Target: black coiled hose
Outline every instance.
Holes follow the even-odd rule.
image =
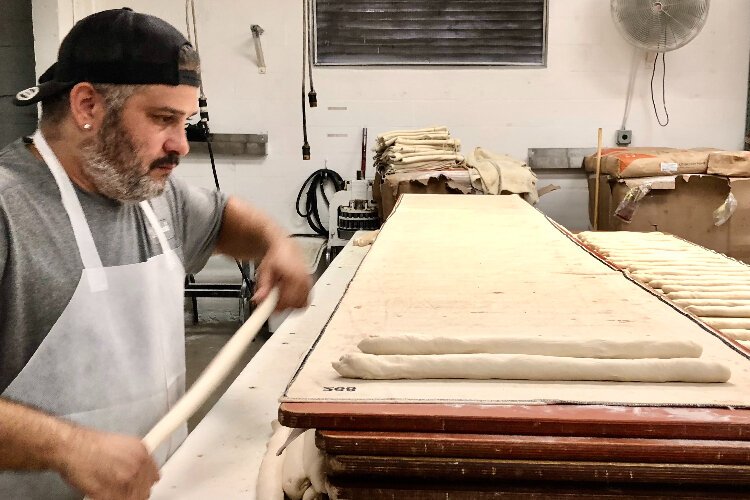
[[[328,230],[323,225],[321,221],[318,206],[318,194],[319,192],[326,207],[329,207],[330,203],[326,195],[325,190],[326,185],[332,184],[336,192],[344,189],[345,185],[344,181],[340,175],[335,171],[325,168],[316,171],[309,176],[303,184],[298,194],[296,202],[296,210],[299,216],[305,218],[310,226],[316,234],[328,238]],[[305,194],[304,209],[301,206],[302,195]]]

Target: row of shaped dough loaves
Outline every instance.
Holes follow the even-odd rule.
[[[663,294],[679,307],[699,318],[706,324],[722,332],[725,336],[740,341],[750,340],[750,267],[726,256],[661,232],[644,233],[632,232],[587,232],[579,233],[578,238],[586,245],[626,272],[635,280]]]

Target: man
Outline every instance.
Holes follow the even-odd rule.
[[[183,280],[185,272],[197,272],[214,250],[241,259],[261,259],[256,300],[263,300],[275,285],[281,289],[279,309],[306,306],[311,283],[297,247],[265,216],[235,198],[187,186],[169,175],[188,151],[184,128],[186,120],[196,112],[199,77],[197,53],[174,27],[157,18],[121,9],[97,13],[78,22],[61,43],[57,61],[40,79],[40,85],[18,93],[15,104],[43,103],[40,127],[31,140],[19,140],[0,152],[0,468],[0,498],[147,498],[161,464],[186,436],[183,428],[151,458],[139,440],[174,404],[184,392]]]

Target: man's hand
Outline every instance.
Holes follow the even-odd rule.
[[[312,280],[303,259],[302,251],[292,238],[282,237],[277,239],[269,248],[258,267],[258,276],[256,292],[251,300],[257,303],[263,301],[268,295],[274,286],[279,286],[280,296],[276,311],[280,311],[290,308],[302,308],[307,306],[309,302],[309,295],[312,285]]]
[[[287,236],[269,217],[257,209],[235,197],[229,197],[224,210],[222,224],[216,244],[217,251],[240,260],[260,260],[256,292],[252,299],[256,303],[264,300],[275,286],[279,286],[280,296],[276,310],[281,311],[290,308],[302,308],[308,304],[312,282],[304,261],[302,252],[295,241]]]
[[[141,441],[133,437],[115,434],[104,433],[82,428],[77,428],[72,431],[59,451],[58,470],[64,479],[71,485],[82,492],[90,499],[140,500],[149,498],[151,488],[159,479],[158,468]]]

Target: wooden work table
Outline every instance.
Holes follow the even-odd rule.
[[[436,223],[426,197],[409,198],[409,221],[390,218],[373,250],[347,246],[316,284],[311,308],[286,320],[164,468],[153,498],[254,498],[258,471],[271,432],[270,422],[278,416],[285,426],[318,429],[316,446],[328,452],[325,459],[333,498],[402,498],[405,486],[414,490],[413,498],[490,498],[495,491],[518,492],[530,484],[534,494],[583,487],[607,488],[620,483],[622,487],[684,494],[693,486],[714,485],[734,494],[750,483],[750,412],[747,408],[748,357],[741,349],[658,295],[628,278],[574,241],[568,233],[522,203],[503,197],[480,200],[450,197],[433,201],[456,216],[450,230],[465,236],[444,240],[444,228]],[[568,333],[603,327],[611,336],[632,334],[646,319],[653,330],[700,342],[709,355],[733,364],[735,383],[708,388],[687,385],[640,386],[585,382],[562,384],[505,380],[490,385],[474,380],[455,382],[351,382],[344,393],[329,363],[369,331],[418,331],[426,325],[451,333],[466,326],[496,330],[502,321],[531,336],[549,331],[550,319],[532,314],[535,301],[547,302],[556,327]],[[546,262],[555,273],[530,272],[537,268],[501,265],[523,252],[532,263]],[[473,248],[492,248],[495,265],[469,277],[464,272],[486,263]],[[464,285],[461,304],[438,286],[450,278]],[[471,480],[485,495],[471,496]],[[463,267],[449,264],[455,255],[462,256]],[[477,231],[475,226],[496,228],[496,232]],[[438,306],[445,320],[434,319]],[[506,231],[516,240],[499,237]],[[470,314],[483,313],[481,322]],[[458,496],[439,496],[451,490]],[[409,289],[409,299],[398,295]]]

